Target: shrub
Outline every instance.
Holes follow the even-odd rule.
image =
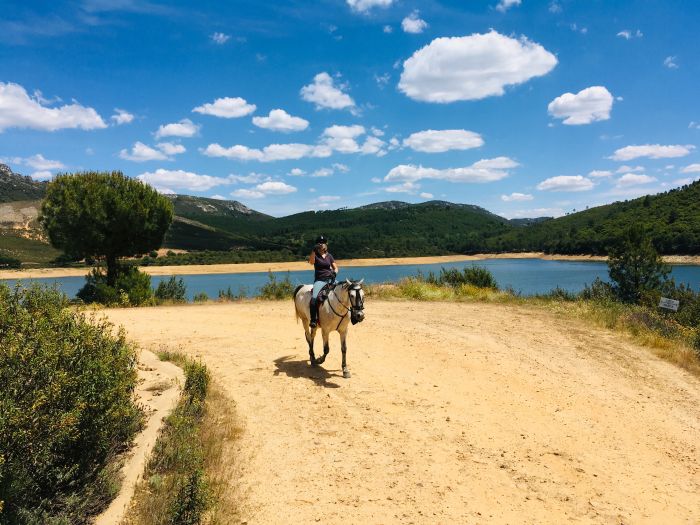
[[[225,290],[219,290],[218,295],[218,299],[221,301],[230,301],[242,299],[247,297],[248,291],[246,287],[239,287],[237,294],[233,292],[230,286]]]
[[[1,523],[86,523],[89,516],[101,510],[113,494],[114,482],[107,474],[109,460],[118,452],[124,449],[140,426],[141,415],[132,398],[137,379],[135,350],[126,342],[123,331],[115,333],[112,326],[104,320],[88,321],[83,314],[68,308],[67,298],[57,290],[35,286],[11,290],[0,284],[0,438],[1,464],[0,473],[0,501],[5,503],[0,518]]]
[[[577,294],[564,289],[558,286],[544,294],[539,294],[538,297],[554,300],[567,301],[575,301],[577,298]]]
[[[582,299],[600,302],[609,302],[615,300],[615,294],[610,284],[603,281],[598,277],[589,285],[585,285],[584,288],[579,295]]]
[[[109,305],[121,304],[126,306],[131,305],[136,306],[150,303],[153,297],[153,292],[151,288],[151,279],[149,275],[139,271],[136,266],[119,266],[114,288],[107,284],[107,276],[101,269],[95,268],[86,277],[86,283],[76,295],[85,303],[99,303]],[[126,295],[126,301],[122,298]]]
[[[209,299],[208,294],[204,292],[201,292],[194,295],[193,300],[196,303],[203,302],[207,302]]]
[[[264,285],[262,287],[260,291],[260,297],[264,299],[276,300],[286,299],[292,295],[294,287],[290,278],[289,271],[282,281],[277,281],[277,277],[270,271],[268,274],[268,282]]]
[[[0,269],[17,269],[21,268],[21,260],[15,258],[8,255],[0,254]]]
[[[186,286],[182,278],[176,278],[176,276],[171,276],[168,280],[159,282],[158,286],[155,292],[155,297],[160,301],[186,302]]]
[[[151,250],[149,253],[149,257],[154,258],[154,259],[158,257],[158,251],[156,250]]]
[[[428,283],[440,286],[443,285],[448,285],[453,287],[457,287],[461,285],[472,285],[481,288],[487,288],[498,289],[497,283],[491,272],[485,268],[476,266],[465,268],[461,271],[455,268],[449,269],[442,268],[437,278],[431,271],[424,279],[420,273],[418,278],[423,279]]]

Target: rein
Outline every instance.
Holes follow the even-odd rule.
[[[339,284],[336,284],[331,291],[337,300],[339,305],[345,307],[346,311],[342,316],[338,313],[334,309],[330,300],[330,293],[329,296],[328,305],[336,316],[341,317],[335,330],[337,331],[340,325],[350,311],[352,307],[350,308],[346,307],[336,294],[335,288]]]

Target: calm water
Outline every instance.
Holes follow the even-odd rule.
[[[510,287],[524,295],[530,295],[547,292],[558,286],[569,291],[578,292],[597,277],[607,281],[607,264],[598,262],[549,261],[537,259],[493,259],[495,260],[469,261],[454,263],[343,268],[342,263],[339,278],[364,278],[366,283],[394,282],[404,277],[415,275],[418,271],[438,273],[442,267],[460,269],[474,265],[484,267],[491,271],[501,288]],[[187,293],[190,300],[197,293],[204,292],[211,298],[217,298],[219,290],[225,290],[230,287],[235,294],[244,289],[248,296],[257,295],[261,286],[268,281],[268,272],[212,275],[182,275],[187,287]],[[700,266],[681,265],[672,267],[672,275],[678,283],[686,283],[691,285],[693,289],[700,290]],[[84,283],[84,277],[67,277],[63,278],[36,279],[32,280],[49,284],[56,282],[68,296],[74,296]],[[314,272],[310,269],[306,271],[297,271],[289,272],[290,279],[295,284],[310,283]],[[167,280],[169,276],[153,276],[152,282],[155,288],[161,280]],[[285,278],[288,272],[274,272],[279,279]],[[4,280],[5,284],[14,285],[16,280]]]

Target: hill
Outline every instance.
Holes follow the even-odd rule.
[[[0,203],[20,201],[38,200],[43,198],[45,194],[47,183],[35,181],[29,177],[14,173],[6,164],[0,164]]]

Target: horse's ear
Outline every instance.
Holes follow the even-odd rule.
[[[356,284],[358,285],[362,285],[363,281],[364,283],[364,278],[363,278]]]
[[[346,278],[344,283],[343,284],[344,288],[347,288],[352,285],[352,284],[350,280]]]

